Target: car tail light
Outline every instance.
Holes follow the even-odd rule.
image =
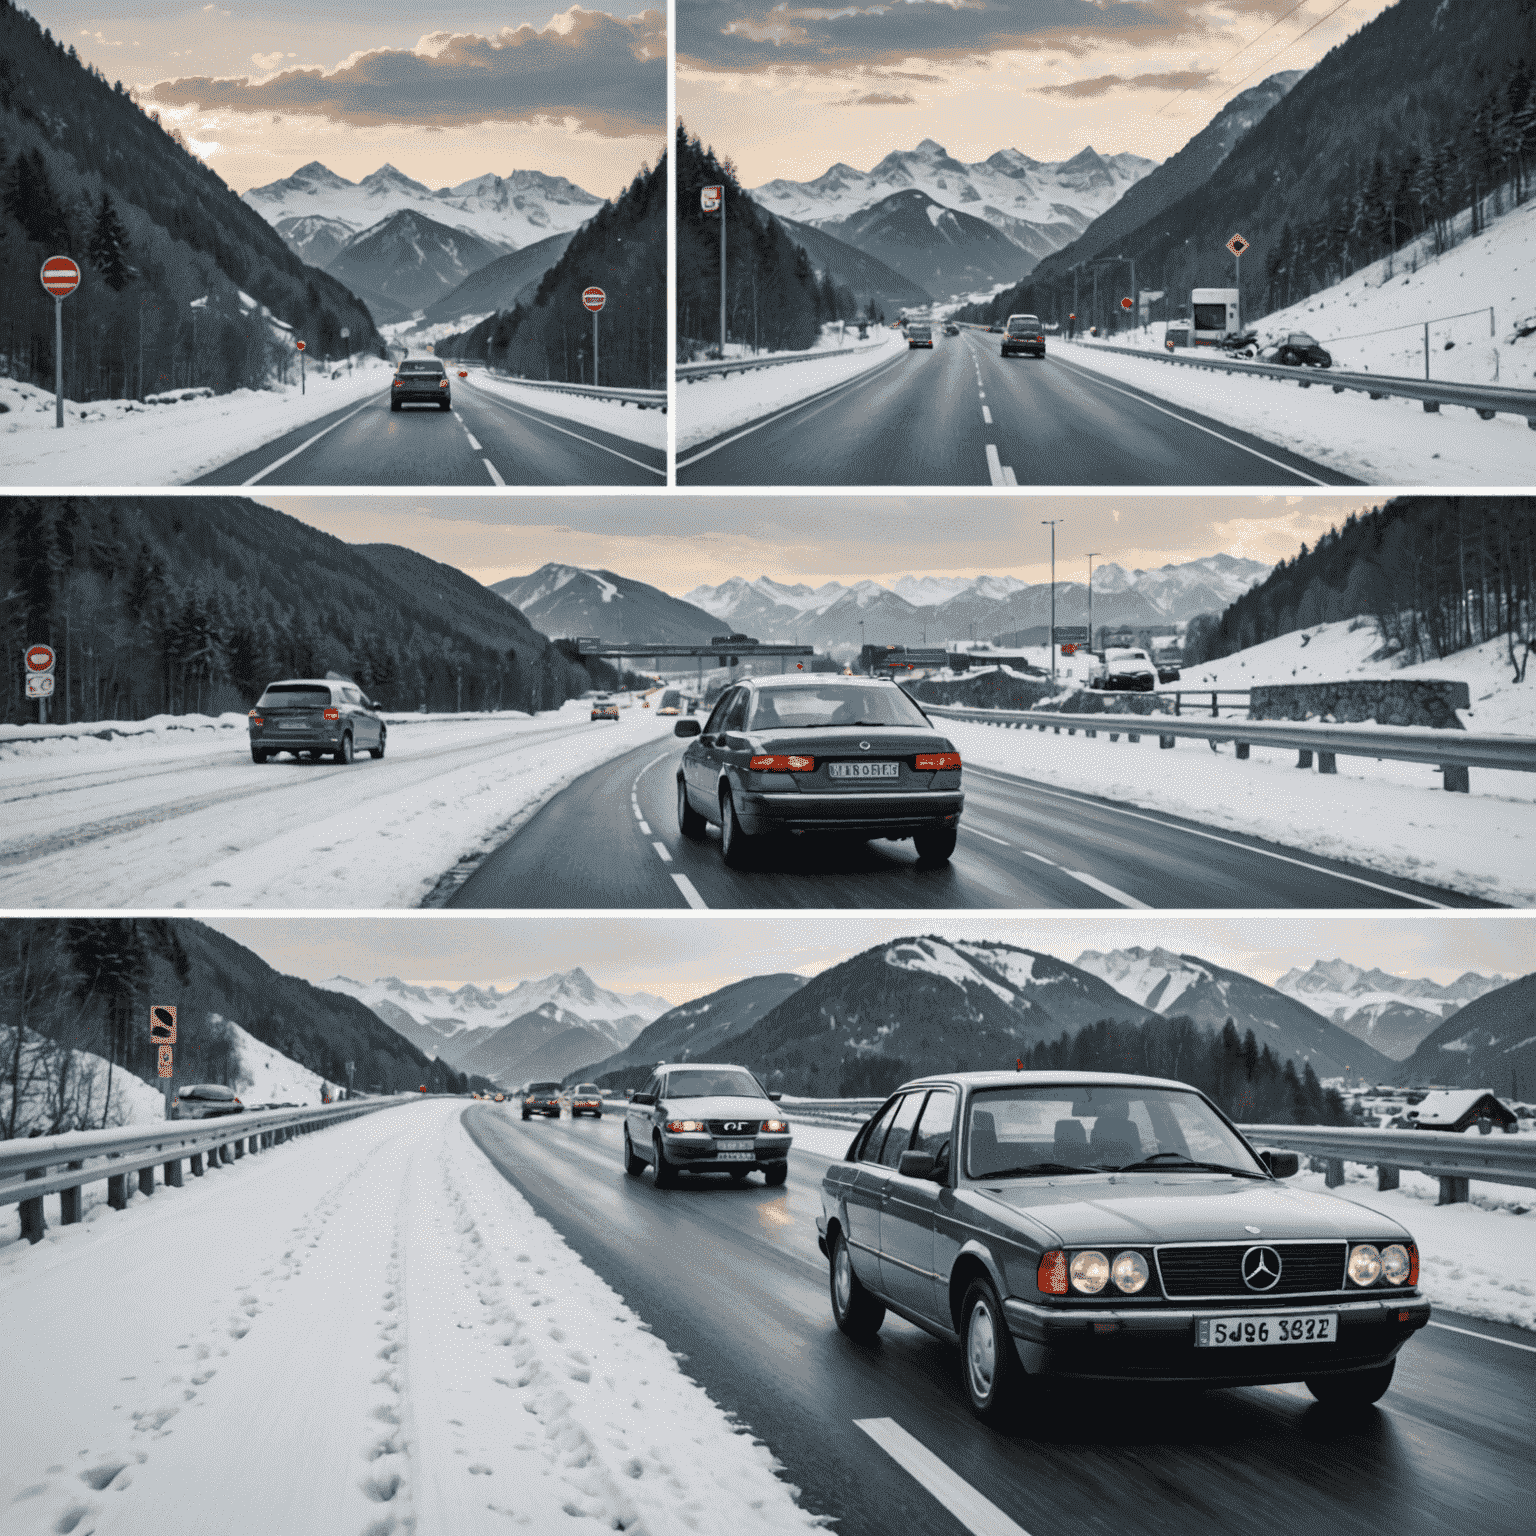
[[[1041,1294],[1064,1295],[1068,1293],[1068,1270],[1066,1254],[1063,1250],[1052,1250],[1045,1253],[1040,1260],[1037,1269],[1037,1284]]]
[[[752,771],[773,772],[810,772],[815,770],[815,757],[797,754],[754,755],[749,762],[749,767]]]
[[[243,1107],[241,1101],[236,1097],[232,1102],[237,1106]]]
[[[449,388],[449,382],[446,377],[440,380],[439,387],[445,389]]]
[[[258,714],[255,710],[249,712],[248,718],[251,724],[260,725],[264,724],[264,718]]]
[[[931,754],[919,754],[915,757],[914,766],[917,771],[936,771],[961,768],[961,756],[957,751]]]
[[[397,378],[393,382],[393,388],[398,389],[403,387],[401,380]]]
[[[337,721],[340,717],[339,709],[333,708],[329,708],[324,711],[324,719],[327,721]]]

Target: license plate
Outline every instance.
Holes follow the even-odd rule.
[[[1306,1343],[1333,1343],[1337,1341],[1337,1313],[1309,1313],[1298,1314],[1239,1315],[1197,1318],[1196,1347],[1246,1347]]]
[[[302,720],[285,720],[278,723],[281,729],[290,730],[303,730],[309,728],[309,723]]]
[[[717,1149],[722,1152],[751,1152],[755,1149],[753,1140],[733,1139],[726,1139],[716,1141]]]
[[[718,1151],[717,1155],[719,1159],[724,1160],[749,1161],[754,1159],[755,1153],[747,1151]]]
[[[829,776],[833,779],[867,780],[872,779],[895,779],[899,777],[899,764],[892,762],[833,762],[828,765]]]

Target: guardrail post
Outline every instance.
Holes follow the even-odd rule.
[[[1096,730],[1084,730],[1085,738],[1090,739],[1096,739],[1098,734]],[[1068,734],[1073,734],[1070,730]]]
[[[1470,788],[1469,777],[1469,769],[1465,766],[1446,766],[1441,769],[1443,776],[1443,786],[1446,791],[1468,793]]]
[[[239,1159],[244,1157],[245,1153],[245,1138],[238,1138],[233,1143],[233,1155],[234,1159]]]
[[[194,1177],[202,1177],[204,1172],[204,1155],[200,1152],[191,1155],[189,1159],[190,1169]]]
[[[137,1170],[137,1179],[139,1192],[147,1196],[152,1196],[155,1190],[154,1167],[151,1165]]]
[[[222,1165],[227,1165],[233,1162],[234,1158],[228,1143],[219,1146],[216,1150],[217,1161]]]
[[[1436,1205],[1445,1205],[1455,1203],[1466,1203],[1469,1198],[1469,1177],[1439,1176],[1439,1197]]]
[[[46,1230],[42,1196],[18,1202],[22,1237],[34,1244],[42,1240]],[[24,1175],[27,1180],[43,1179],[46,1175],[46,1168],[28,1169]]]
[[[1312,767],[1313,755],[1311,749],[1298,749],[1298,758],[1296,766],[1301,769],[1309,769]]]
[[[178,1188],[183,1187],[183,1180],[181,1160],[179,1158],[166,1161],[163,1168],[164,1181],[165,1187]]]
[[[1440,402],[1427,400],[1422,403],[1424,413],[1438,413],[1440,408]]]
[[[1377,1184],[1378,1192],[1384,1192],[1398,1189],[1400,1185],[1400,1171],[1397,1167],[1386,1165],[1379,1165],[1377,1172]]]
[[[1173,749],[1176,745],[1176,737],[1168,735],[1159,735],[1159,745],[1160,749]]]
[[[1109,740],[1113,743],[1118,741],[1119,737],[1118,733],[1113,733],[1109,733]]]
[[[1331,752],[1319,751],[1317,755],[1317,771],[1321,774],[1336,774],[1336,755]]]
[[[1250,755],[1250,744],[1243,742],[1234,742],[1235,753],[1235,757],[1240,760],[1248,760]]]
[[[1139,743],[1141,738],[1139,733],[1127,733],[1127,739],[1128,743],[1135,744]]]
[[[1345,1181],[1344,1164],[1343,1159],[1325,1159],[1325,1184],[1330,1189],[1340,1187]]]
[[[112,1209],[121,1211],[126,1209],[127,1201],[126,1174],[114,1174],[108,1176],[107,1182],[108,1188],[108,1204]]]
[[[1211,710],[1212,718],[1219,718],[1218,695],[1217,691],[1213,690],[1211,696]]]
[[[82,1191],[79,1185],[61,1191],[61,1225],[76,1224],[81,1220]],[[81,1169],[84,1163],[78,1161],[70,1161],[67,1166],[71,1171]]]

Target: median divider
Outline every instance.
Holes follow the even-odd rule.
[[[722,376],[797,363],[852,356],[877,350],[890,344],[883,339],[873,343],[833,349],[822,349],[798,353],[770,354],[744,359],[729,359],[681,364],[675,365],[674,374],[678,382],[689,383],[712,376]]]

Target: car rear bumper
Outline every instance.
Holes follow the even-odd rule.
[[[1020,353],[1030,354],[1042,357],[1045,355],[1045,346],[1038,344],[1005,344],[1001,347],[1001,353],[1005,356]]]
[[[954,825],[963,810],[964,796],[961,790],[911,790],[874,793],[844,792],[787,792],[747,793],[738,797],[736,809],[741,828],[751,836],[774,830],[809,831],[814,830],[883,832],[909,835],[915,831]]]
[[[299,731],[286,731],[254,729],[249,733],[252,747],[274,752],[285,750],[295,751],[332,750],[340,744],[344,731],[339,725],[334,731],[320,732],[311,730]]]
[[[392,391],[391,397],[396,402],[406,404],[428,404],[451,403],[451,390],[446,390],[434,388],[429,391],[425,389],[415,390],[407,388]]]
[[[1043,1306],[1012,1297],[1003,1302],[1003,1310],[1025,1369],[1031,1374],[1063,1377],[1181,1382],[1210,1385],[1260,1385],[1366,1369],[1389,1362],[1409,1337],[1428,1323],[1432,1307],[1418,1295],[1354,1300],[1293,1301],[1285,1307],[1236,1309],[1246,1314],[1317,1311],[1338,1313],[1338,1342],[1325,1345],[1280,1345],[1249,1348],[1200,1348],[1194,1343],[1196,1319],[1223,1315],[1220,1306],[1099,1309]]]

